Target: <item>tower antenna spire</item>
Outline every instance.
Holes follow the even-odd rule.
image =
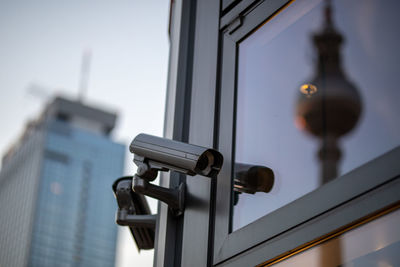
[[[89,81],[90,67],[92,54],[90,49],[85,49],[82,56],[81,68],[79,86],[79,92],[78,101],[83,102],[85,96],[86,96],[88,88]]]
[[[325,3],[325,15],[324,13],[325,19],[325,27],[328,28],[333,28],[332,7],[332,5],[331,0],[326,0]]]

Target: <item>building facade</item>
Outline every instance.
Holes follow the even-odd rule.
[[[161,186],[173,188],[182,182],[187,184],[185,212],[179,218],[171,214],[164,203],[159,204],[155,251],[154,266],[379,266],[399,266],[400,233],[397,226],[400,222],[400,132],[398,100],[400,96],[397,83],[400,36],[396,28],[398,17],[395,12],[399,7],[398,1],[246,0],[171,1],[170,37],[171,41],[167,102],[164,136],[175,140],[217,149],[224,155],[224,162],[221,172],[215,180],[198,175],[193,177],[164,173],[161,180]],[[247,183],[252,169],[273,171],[273,176],[256,175],[257,185]]]
[[[38,120],[29,124],[22,138],[3,158],[0,176],[0,247],[0,266],[114,266],[117,230],[114,220],[116,206],[110,189],[114,179],[122,174],[125,154],[124,146],[113,142],[109,135],[115,124],[116,118],[115,114],[62,98],[57,98],[48,105]]]

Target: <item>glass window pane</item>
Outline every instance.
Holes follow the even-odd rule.
[[[400,233],[400,229],[398,226],[400,222],[400,211],[398,210],[376,220],[354,229],[336,238],[330,240],[281,262],[273,265],[275,267],[287,267],[302,266],[317,267],[321,266],[328,267],[335,267],[339,266],[346,267],[389,267],[400,266]]]
[[[232,225],[234,231],[312,191],[327,182],[360,166],[392,149],[400,144],[400,107],[397,103],[400,98],[397,79],[400,74],[400,54],[398,50],[400,43],[400,33],[397,29],[400,2],[395,0],[380,1],[376,0],[339,0],[330,2],[318,0],[307,1],[297,0],[282,11],[239,44],[238,51],[238,70],[236,100],[236,122],[234,152],[235,163],[233,176],[235,194]]]

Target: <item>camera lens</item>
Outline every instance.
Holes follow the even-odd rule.
[[[197,164],[197,168],[201,171],[201,174],[206,175],[208,175],[209,174],[214,163],[214,155],[209,151],[207,151],[203,153],[199,159]]]

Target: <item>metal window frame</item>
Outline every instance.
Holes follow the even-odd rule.
[[[187,142],[188,140],[191,109],[191,91],[194,44],[193,40],[195,31],[196,8],[197,0],[190,1],[176,0],[171,2],[170,11],[170,37],[171,43],[169,59],[169,67],[164,124],[164,136],[176,140]],[[158,207],[156,232],[153,267],[170,266],[180,266],[181,262],[183,231],[184,216],[176,217],[170,213],[168,206],[164,202],[159,202]],[[177,186],[185,180],[185,176],[175,173],[161,173],[160,186],[173,188]]]
[[[243,1],[248,3],[247,8],[238,6],[240,10],[234,9],[220,20],[221,33],[220,38],[220,91],[219,114],[216,112],[218,148],[224,156],[224,165],[218,178],[215,203],[214,240],[213,263],[219,266],[242,266],[256,265],[278,256],[303,244],[365,216],[400,201],[400,195],[395,193],[400,189],[400,146],[368,163],[279,209],[234,232],[229,233],[232,192],[231,176],[234,150],[233,143],[235,136],[235,115],[238,44],[264,23],[292,2],[288,0],[269,0],[267,1]]]

